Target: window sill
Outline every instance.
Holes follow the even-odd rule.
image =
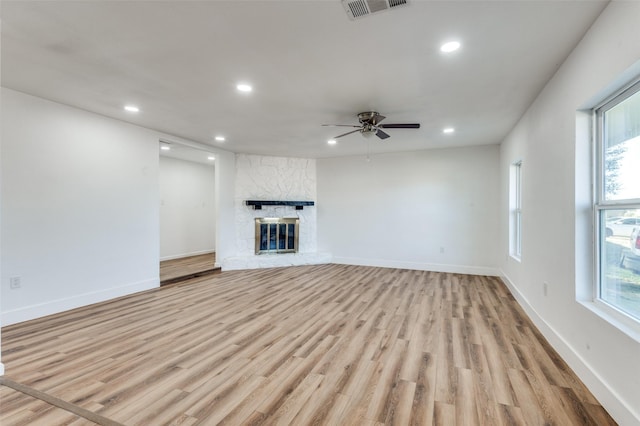
[[[600,301],[581,301],[577,301],[586,308],[625,334],[636,342],[640,344],[640,322],[633,318],[615,309]]]

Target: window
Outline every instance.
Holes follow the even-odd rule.
[[[522,242],[521,234],[522,234],[521,190],[522,186],[521,181],[522,162],[519,161],[511,165],[510,176],[510,254],[517,259],[520,260],[521,256]]]
[[[604,303],[640,321],[640,81],[595,109],[596,128],[595,183],[594,209],[596,224],[596,250],[597,268],[595,290],[595,299]]]

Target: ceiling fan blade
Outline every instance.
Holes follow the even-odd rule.
[[[320,126],[337,127],[350,127],[359,128],[362,126],[358,125],[351,125],[333,124],[323,124]]]
[[[376,136],[380,137],[379,138],[384,140],[385,139],[390,137],[390,135],[386,133],[379,129],[378,130],[376,133]]]
[[[381,128],[385,128],[390,129],[388,128],[395,129],[419,129],[421,124],[417,123],[409,123],[407,124],[382,124],[378,126]]]
[[[351,134],[356,132],[360,132],[361,130],[362,129],[358,129],[351,131],[334,137],[333,139],[335,139]]]
[[[378,125],[381,121],[385,119],[387,117],[380,115],[376,115],[371,119],[371,123],[374,125]]]

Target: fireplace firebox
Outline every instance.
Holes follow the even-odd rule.
[[[255,254],[294,253],[298,253],[299,229],[299,218],[255,218]]]

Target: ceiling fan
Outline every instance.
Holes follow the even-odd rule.
[[[390,137],[390,135],[380,129],[420,129],[420,123],[394,124],[381,124],[379,123],[387,117],[380,115],[378,112],[372,111],[358,113],[358,119],[361,125],[324,124],[321,126],[350,127],[356,128],[357,129],[334,137],[336,139],[359,131],[364,137],[371,137],[375,135],[382,139],[386,139]]]

